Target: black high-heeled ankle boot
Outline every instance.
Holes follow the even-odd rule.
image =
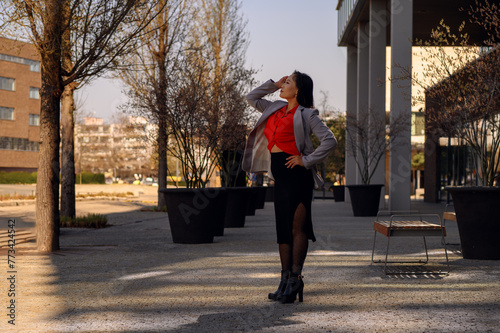
[[[277,290],[273,293],[268,293],[268,298],[273,300],[276,301],[280,300],[286,288],[288,279],[290,274],[290,271],[286,270],[288,271],[281,271],[281,280]]]
[[[299,302],[303,302],[303,290],[304,288],[303,277],[300,275],[292,272],[288,280],[286,288],[280,300],[281,303],[293,303],[296,299],[298,293],[299,298]]]

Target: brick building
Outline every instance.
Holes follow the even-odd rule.
[[[0,171],[24,171],[31,172],[36,171],[38,164],[38,158],[40,129],[39,125],[40,103],[39,92],[41,85],[40,60],[34,47],[30,44],[0,37]]]

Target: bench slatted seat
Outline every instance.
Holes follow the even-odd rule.
[[[446,231],[442,229],[440,225],[435,224],[424,221],[402,220],[394,220],[392,221],[378,221],[374,222],[374,230],[388,237],[391,236],[418,236],[419,230],[422,234],[422,236],[428,236],[432,234],[434,236],[441,236],[442,231],[446,237]]]
[[[443,220],[455,221],[455,222],[457,221],[456,217],[456,213],[454,212],[444,212],[443,215]]]
[[[387,243],[384,264],[384,270],[385,274],[389,274],[387,268],[387,263],[427,263],[429,259],[426,241],[425,237],[441,237],[445,252],[447,265],[449,266],[447,250],[444,241],[446,234],[446,229],[440,216],[436,214],[421,214],[413,212],[390,212],[380,211],[373,226],[374,232],[374,236],[372,254],[372,262],[382,262],[382,260],[375,260],[375,248],[377,232],[387,237]],[[423,237],[426,259],[425,261],[420,260],[416,261],[388,261],[390,242],[391,237]],[[439,221],[439,224],[426,221],[424,218]],[[415,274],[419,274],[417,271]]]

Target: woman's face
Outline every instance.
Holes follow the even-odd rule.
[[[281,87],[280,92],[280,97],[288,100],[291,99],[296,98],[298,90],[298,89],[295,83],[295,79],[294,75],[289,75],[286,80]]]

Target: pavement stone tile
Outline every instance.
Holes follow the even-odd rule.
[[[446,276],[429,274],[422,276],[405,275],[385,276],[380,265],[370,263],[373,237],[373,217],[353,217],[349,205],[328,200],[314,200],[313,205],[313,221],[318,242],[311,243],[303,274],[305,283],[304,302],[284,305],[267,300],[267,293],[275,290],[279,279],[279,259],[275,238],[272,202],[248,218],[244,228],[225,229],[224,236],[215,238],[214,243],[192,245],[172,243],[167,213],[144,211],[145,202],[102,201],[77,202],[78,213],[97,212],[108,215],[111,227],[96,230],[63,228],[60,237],[61,250],[52,254],[38,254],[33,243],[21,244],[16,250],[16,326],[9,325],[7,314],[9,281],[6,265],[0,272],[0,305],[5,313],[0,318],[0,332],[416,332],[500,332],[500,261],[462,260],[457,247],[451,247],[450,255],[451,272]],[[35,227],[34,206],[2,207],[0,217],[3,229],[9,218],[16,218],[23,227]],[[405,239],[394,241],[393,248],[396,255],[422,256],[421,240]],[[445,259],[440,239],[428,239],[432,268],[443,268]],[[415,208],[428,212],[444,212],[444,204],[428,204],[413,202]],[[455,224],[448,226],[448,238],[459,238]],[[383,239],[377,251],[382,252]]]

